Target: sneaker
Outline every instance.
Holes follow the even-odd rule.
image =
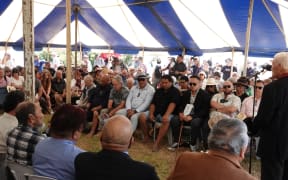
[[[176,142],[174,143],[169,147],[168,148],[169,151],[175,151],[178,146],[178,143]]]
[[[194,145],[194,146],[190,144],[189,146],[191,151],[191,152],[195,152],[196,150],[196,145]]]

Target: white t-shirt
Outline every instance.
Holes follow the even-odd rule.
[[[18,121],[16,117],[11,115],[7,113],[5,113],[1,116],[0,117],[0,153],[2,154],[6,154],[7,150],[7,146],[6,143],[8,132],[9,132],[14,128],[18,126]]]
[[[19,79],[18,80],[13,77],[11,77],[10,81],[10,85],[17,86],[23,86],[24,84],[24,77],[23,76],[19,76]]]

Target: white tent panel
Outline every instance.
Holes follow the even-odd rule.
[[[211,0],[184,0],[180,1],[170,1],[175,11],[181,20],[183,24],[189,33],[193,35],[192,37],[201,49],[211,49],[215,47],[240,46],[231,29],[223,12],[220,2],[215,0],[211,1]]]
[[[77,38],[78,42],[85,42],[85,45],[90,46],[107,46],[109,45],[98,36],[84,25],[80,22],[78,22],[78,26],[79,30],[78,29],[79,34]],[[66,39],[66,28],[65,28],[62,30],[55,36],[49,41],[49,44],[61,44],[65,45]],[[71,43],[74,44],[75,42],[75,22],[74,20],[71,24]]]
[[[97,11],[108,24],[115,28],[116,31],[120,34],[132,44],[135,46],[141,47],[145,46],[146,47],[162,47],[162,46],[147,30],[135,16],[122,0],[111,0],[107,1],[99,0],[88,0],[88,1]]]

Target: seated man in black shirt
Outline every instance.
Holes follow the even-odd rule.
[[[144,141],[148,141],[148,130],[147,121],[155,122],[156,120],[161,122],[163,124],[160,128],[159,133],[153,147],[152,151],[154,151],[154,152],[159,150],[159,144],[162,139],[167,132],[169,127],[170,121],[172,118],[176,113],[176,106],[178,105],[180,97],[180,93],[178,89],[173,86],[173,80],[170,75],[165,75],[161,77],[161,82],[160,80],[161,88],[157,89],[155,93],[152,101],[149,108],[149,112],[145,112],[140,115],[139,119],[141,128],[144,134]]]
[[[105,74],[107,75],[102,75],[100,79],[100,84],[96,86],[96,88],[91,89],[88,94],[88,99],[87,110],[88,108],[87,115],[87,120],[90,121],[92,120],[92,126],[89,134],[87,135],[91,137],[95,133],[99,120],[98,115],[99,117],[100,112],[103,108],[107,108],[109,97],[110,91],[112,87],[111,87],[110,83],[110,79],[109,75]]]
[[[64,100],[66,96],[66,83],[64,79],[63,78],[62,72],[61,70],[57,70],[56,73],[56,75],[54,79],[52,79],[51,88],[51,99],[52,103],[56,103],[56,107],[64,103]]]

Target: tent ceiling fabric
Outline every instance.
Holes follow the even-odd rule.
[[[179,54],[185,49],[186,54],[197,55],[207,52],[224,52],[234,50],[243,52],[245,48],[245,39],[248,16],[249,4],[250,0],[238,0],[236,1],[226,0],[120,0],[71,0],[71,4],[78,4],[80,8],[78,19],[78,44],[82,42],[82,47],[89,48],[112,49],[119,53],[136,53],[141,50],[160,51],[167,51],[173,54]],[[279,51],[287,51],[287,36],[283,35],[288,32],[288,2],[283,0],[254,0],[254,8],[252,22],[249,55],[272,56]],[[49,47],[65,47],[66,39],[65,4],[65,0],[34,0],[35,48]],[[2,27],[0,30],[0,46],[8,45],[17,48],[22,48],[22,4],[16,0],[1,0],[0,7],[0,20]],[[75,17],[72,12],[71,21],[71,42],[75,43]]]

